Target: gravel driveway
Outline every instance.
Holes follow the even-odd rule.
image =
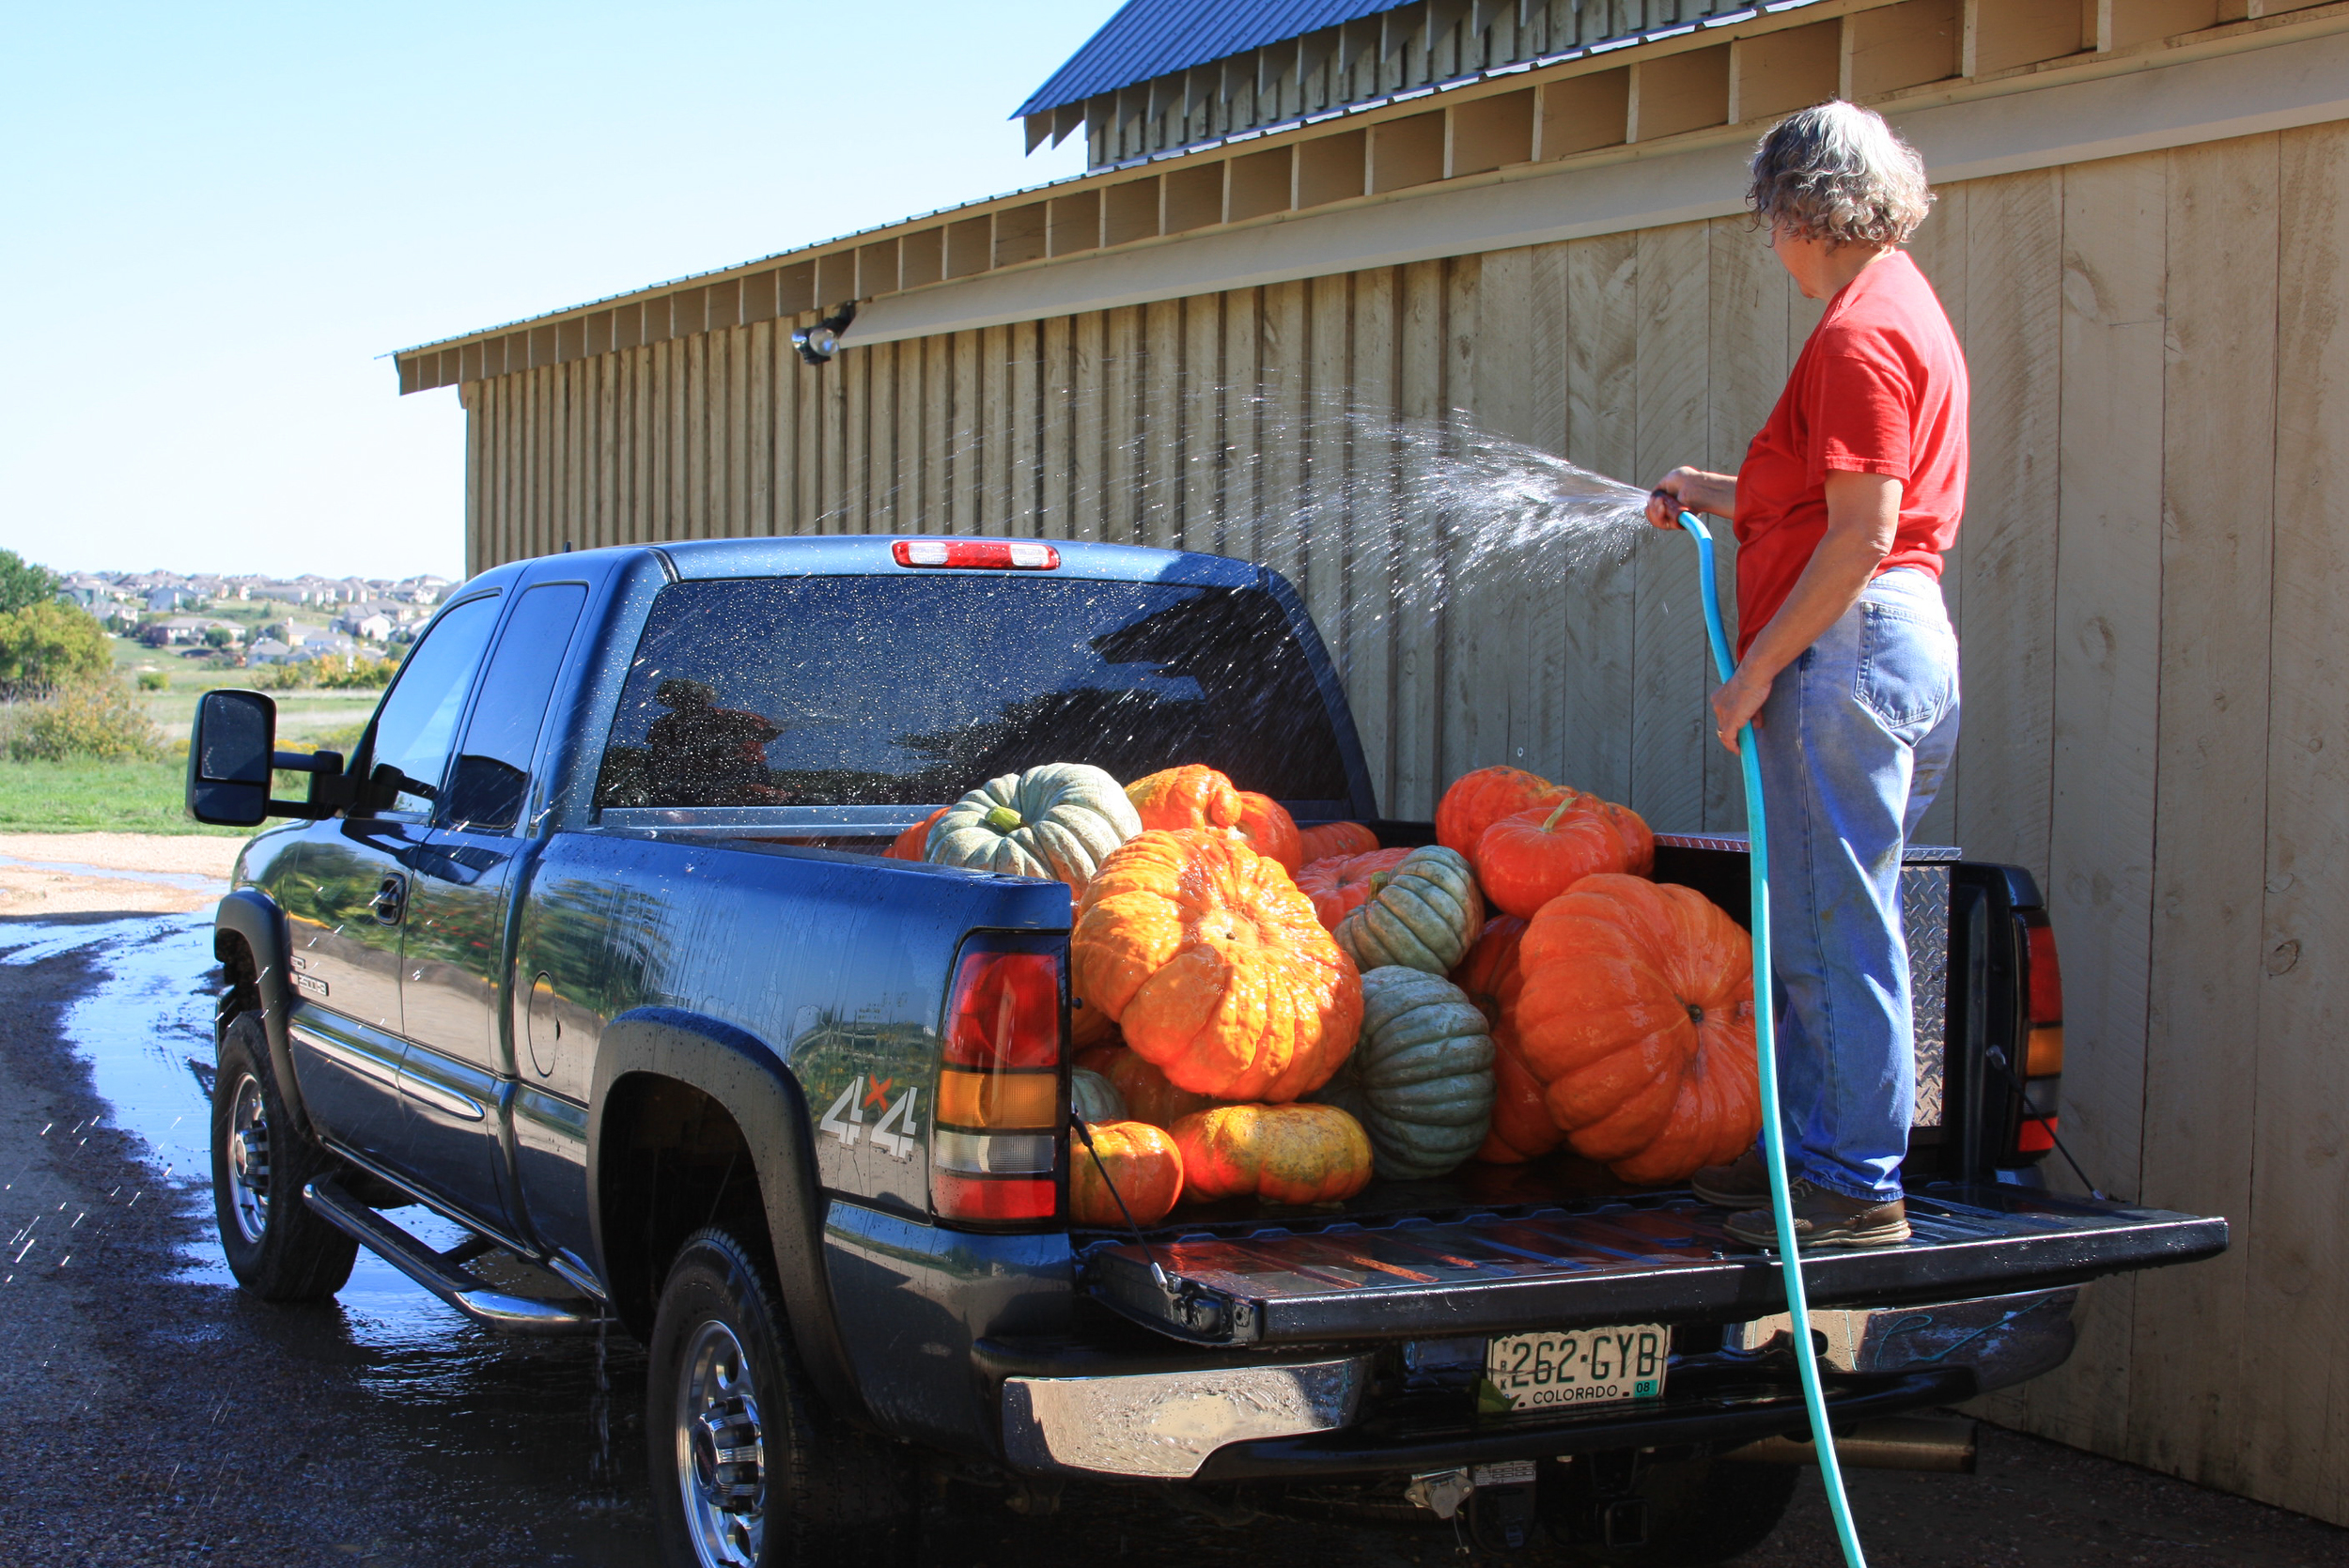
[[[236,1292],[217,1258],[204,1166],[209,944],[202,919],[124,898],[146,914],[43,912],[40,922],[0,920],[0,1565],[180,1563],[490,1565],[652,1563],[640,1464],[642,1362],[631,1344],[500,1340],[472,1327],[366,1255],[339,1301],[320,1308],[272,1309]],[[2349,1562],[2349,1532],[1988,1427],[1976,1477],[1859,1473],[1852,1491],[1872,1560],[1880,1565],[2241,1564],[2265,1568]],[[1447,1527],[1404,1534],[1260,1519],[1236,1524],[1183,1514],[1154,1496],[1071,1491],[1057,1517],[986,1513],[961,1521],[923,1553],[925,1563],[1015,1568],[1110,1558],[1142,1566],[1343,1560],[1367,1568],[1468,1562]],[[1747,1563],[1814,1567],[1835,1560],[1814,1476],[1784,1529]]]

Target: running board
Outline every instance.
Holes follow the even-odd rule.
[[[329,1177],[310,1181],[302,1194],[307,1206],[458,1312],[488,1328],[508,1333],[543,1336],[588,1333],[596,1330],[599,1315],[557,1303],[511,1295],[490,1287],[476,1276],[351,1196]]]

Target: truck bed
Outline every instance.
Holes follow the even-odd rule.
[[[1723,1213],[1679,1193],[1440,1214],[1371,1215],[1187,1226],[1162,1231],[1146,1250],[1135,1238],[1097,1238],[1079,1253],[1083,1288],[1103,1304],[1160,1332],[1193,1343],[1273,1346],[1374,1338],[1438,1337],[1629,1323],[1752,1319],[1785,1307],[1778,1258],[1746,1248],[1722,1233]],[[1885,1306],[1997,1295],[2079,1283],[2101,1275],[2194,1261],[2225,1250],[2227,1221],[2013,1187],[1930,1184],[1908,1195],[1912,1240],[1895,1247],[1812,1254],[1804,1261],[1813,1307]],[[1162,1292],[1151,1274],[1153,1252],[1173,1289]]]

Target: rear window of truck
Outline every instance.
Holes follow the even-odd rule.
[[[1348,796],[1341,752],[1308,661],[1278,602],[1262,589],[974,575],[900,578],[829,577],[677,582],[660,592],[633,660],[599,776],[599,808],[947,803],[993,777],[1050,762],[1088,762],[1127,782],[1177,763],[1208,763],[1246,787],[1286,800],[1335,800]]]

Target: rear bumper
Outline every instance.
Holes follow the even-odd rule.
[[[1720,1349],[1676,1359],[1665,1399],[1541,1420],[1477,1420],[1468,1387],[1380,1398],[1380,1353],[1363,1348],[1313,1359],[1237,1359],[1228,1353],[1174,1350],[1145,1358],[1069,1346],[1034,1353],[984,1341],[977,1360],[1000,1379],[1004,1456],[1018,1468],[1143,1479],[1221,1481],[1410,1473],[1478,1464],[1638,1448],[1698,1446],[1718,1450],[1809,1431],[1784,1313],[1723,1329]],[[1879,1310],[1813,1312],[1812,1338],[1837,1427],[1958,1401],[2053,1370],[2072,1350],[2074,1290]],[[1481,1365],[1482,1343],[1469,1342],[1471,1363]]]
[[[1377,1424],[1323,1435],[1239,1442],[1218,1451],[1196,1474],[1201,1482],[1277,1479],[1322,1479],[1428,1471],[1513,1460],[1538,1459],[1629,1449],[1685,1447],[1729,1448],[1808,1429],[1808,1414],[1799,1394],[1733,1404],[1704,1397],[1667,1401],[1658,1407],[1530,1426],[1383,1430]],[[1968,1368],[1940,1369],[1831,1379],[1827,1403],[1835,1427],[1972,1398],[1979,1386]]]

